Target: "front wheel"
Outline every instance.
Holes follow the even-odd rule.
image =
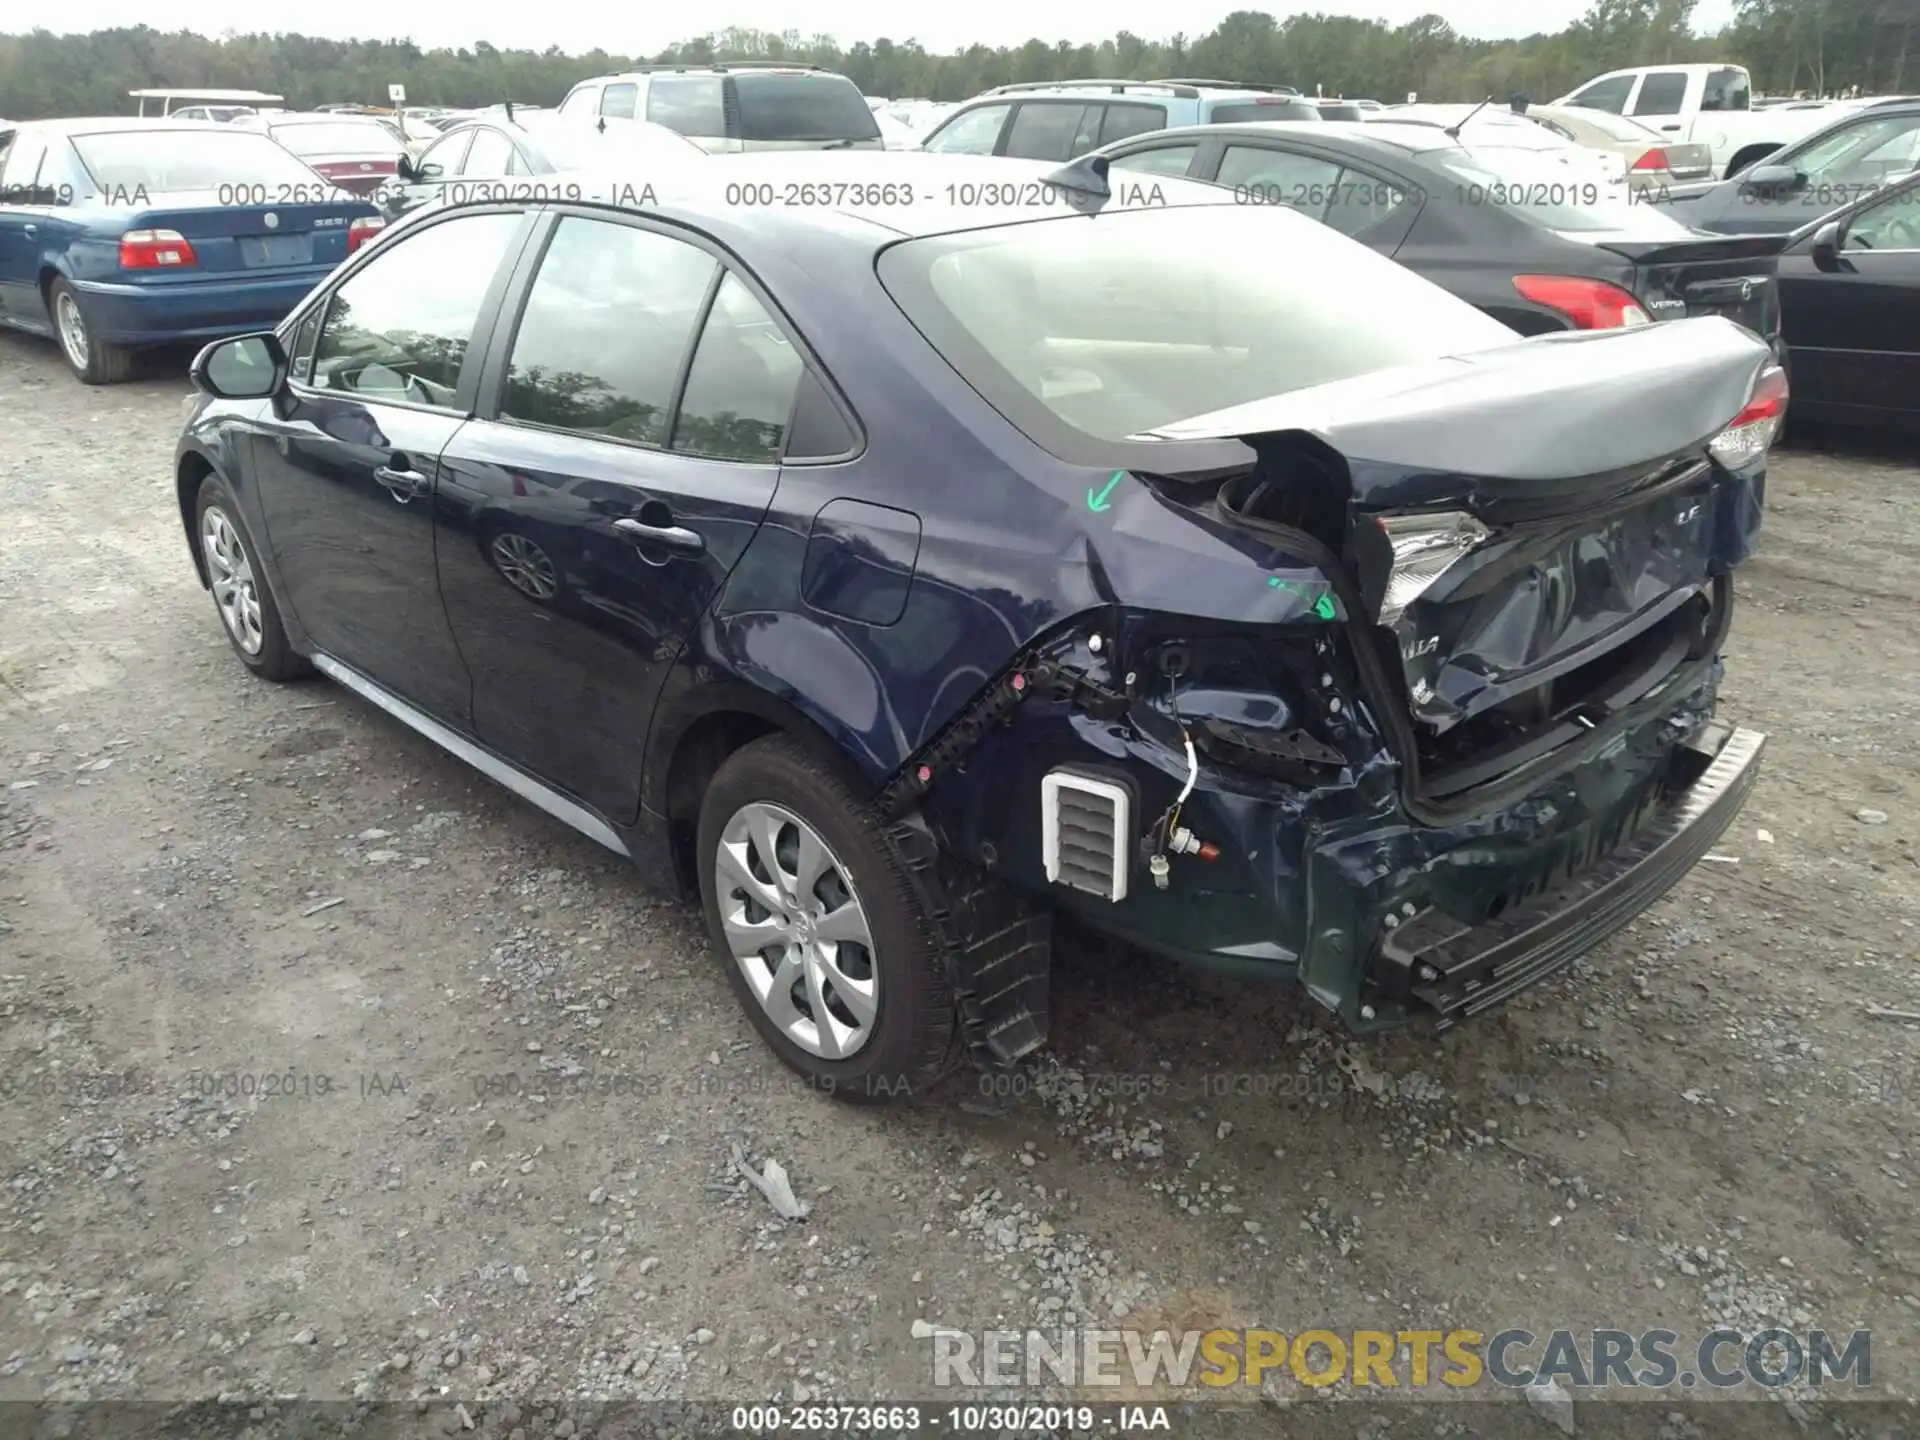
[[[252,672],[268,680],[285,681],[307,673],[307,663],[291,646],[236,504],[228,487],[219,477],[210,475],[201,484],[195,504],[195,529],[211,592],[228,639],[238,657]]]
[[[70,367],[82,382],[93,385],[121,383],[131,375],[133,352],[124,347],[106,345],[95,336],[90,319],[77,291],[64,279],[55,279],[48,290],[48,305],[61,349]]]
[[[924,927],[921,907],[909,880],[859,795],[831,763],[788,735],[758,740],[733,753],[716,773],[703,799],[697,839],[703,900],[716,953],[753,1025],[783,1062],[822,1092],[856,1103],[882,1103],[920,1097],[933,1087],[956,1054],[955,1007],[941,960]]]

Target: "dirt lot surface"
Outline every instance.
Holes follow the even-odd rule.
[[[930,1347],[912,1325],[1500,1329],[1667,1328],[1690,1341],[1717,1325],[1874,1330],[1871,1390],[1740,1391],[1709,1407],[1688,1391],[1607,1406],[1576,1390],[1578,1433],[1664,1434],[1752,1434],[1902,1434],[1920,1410],[1859,1401],[1914,1396],[1920,1299],[1919,1027],[1869,1010],[1919,1011],[1920,469],[1855,445],[1776,456],[1764,550],[1744,571],[1722,713],[1772,734],[1763,782],[1714,863],[1562,980],[1439,1042],[1401,1037],[1357,1047],[1280,992],[1197,979],[1086,943],[1061,956],[1048,1058],[990,1094],[971,1078],[931,1107],[863,1114],[795,1089],[740,1015],[693,914],[655,900],[625,866],[327,682],[272,687],[243,673],[191,571],[169,473],[184,386],[176,360],[126,387],[83,389],[45,343],[0,339],[0,1400],[459,1399],[482,1434],[588,1434],[562,1407],[586,1399],[931,1397]],[[1406,1434],[1559,1432],[1515,1392],[1478,1406],[1348,1406],[1276,1369],[1252,1433]],[[811,1217],[787,1224],[730,1164],[731,1146],[782,1162]],[[1186,1432],[1227,1434],[1243,1413]]]

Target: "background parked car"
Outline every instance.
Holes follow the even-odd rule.
[[[1671,189],[1660,197],[1685,224],[1721,233],[1778,233],[1795,231],[1920,168],[1920,98],[1885,99],[1842,111],[1828,126],[1768,157],[1736,177],[1711,184]]]
[[[672,128],[711,152],[885,148],[881,129],[859,88],[843,75],[810,65],[729,63],[709,66],[654,66],[583,81],[571,90],[558,109],[566,119],[642,119]]]
[[[1920,432],[1920,173],[1854,200],[1834,214],[1815,221],[1792,235],[1780,262],[1782,321],[1794,389],[1794,415],[1800,419]]]
[[[611,121],[602,127],[563,122],[550,116],[530,119],[523,125],[491,120],[469,122],[446,131],[417,161],[408,161],[398,172],[399,185],[383,192],[381,203],[386,214],[393,218],[439,198],[450,184],[458,188],[465,182],[527,180],[527,193],[539,193],[531,178],[580,171],[621,173],[637,188],[679,176],[691,165],[705,165],[708,153],[679,133],[645,121]],[[514,185],[504,184],[504,194],[514,194]]]
[[[1824,124],[1819,111],[1782,107],[1756,111],[1751,105],[1751,79],[1747,70],[1734,64],[1689,64],[1634,67],[1607,73],[1550,102],[1553,106],[1601,110],[1634,118],[1671,140],[1707,144],[1718,175],[1732,175]]]
[[[922,148],[935,153],[991,155],[1063,162],[1134,135],[1213,122],[1261,119],[1320,122],[1319,108],[1288,87],[1229,86],[1229,82],[1086,80],[1068,83],[1020,84],[997,87],[960,105],[923,139]]]
[[[281,106],[286,97],[266,92],[238,89],[174,88],[145,88],[128,91],[129,96],[138,102],[137,114],[141,117],[165,118],[176,115],[183,106],[215,105],[244,107],[257,111]]]
[[[394,179],[398,161],[405,152],[405,143],[389,123],[373,116],[342,113],[292,113],[246,117],[232,123],[256,128],[336,185],[355,194],[370,195]]]
[[[1624,186],[1627,182],[1628,160],[1612,147],[1594,148],[1534,119],[1532,113],[1520,114],[1504,106],[1453,104],[1416,104],[1393,106],[1365,117],[1370,121],[1395,121],[1447,129],[1459,127],[1482,146],[1527,149],[1551,153],[1564,163],[1583,168],[1606,181]]]
[[[1702,314],[1722,314],[1771,339],[1780,329],[1774,274],[1782,239],[1704,237],[1550,148],[1507,141],[1542,134],[1536,126],[1465,128],[1457,139],[1435,124],[1382,118],[1356,124],[1206,126],[1139,137],[1100,151],[1116,169],[1197,179],[1236,189],[1237,198],[1296,208],[1392,257],[1526,335],[1562,329],[1606,329]]]
[[[241,105],[187,105],[172,110],[169,115],[174,119],[209,121],[224,123],[260,113],[256,107]]]
[[[57,339],[70,366],[88,384],[127,379],[135,350],[145,346],[215,338],[276,323],[331,270],[384,225],[370,204],[345,196],[268,137],[233,124],[106,118],[39,122],[0,132],[0,195],[29,203],[0,204],[0,324]]]

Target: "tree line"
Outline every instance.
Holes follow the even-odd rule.
[[[216,38],[143,26],[73,34],[0,35],[0,115],[15,119],[130,112],[130,89],[192,86],[254,89],[283,94],[294,109],[338,101],[383,105],[390,82],[406,84],[409,103],[475,106],[501,101],[554,105],[577,80],[642,64],[708,63],[727,60],[791,60],[845,73],[870,95],[956,100],[1011,82],[1202,75],[1394,103],[1414,91],[1423,100],[1472,100],[1521,92],[1546,100],[1601,72],[1630,65],[1713,60],[1745,64],[1762,93],[1897,93],[1920,88],[1920,0],[1739,0],[1734,23],[1714,35],[1690,27],[1694,0],[1597,0],[1584,15],[1561,31],[1499,41],[1464,36],[1434,13],[1397,26],[1346,15],[1236,11],[1205,34],[1149,40],[1124,31],[1094,45],[1033,39],[1015,48],[973,45],[958,53],[933,53],[913,40],[863,40],[844,47],[831,35],[725,29],[647,56],[500,49],[481,41],[469,48],[425,50],[407,41],[324,39],[292,34],[226,34]]]

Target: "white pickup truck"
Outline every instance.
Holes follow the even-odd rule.
[[[1766,155],[1834,120],[1833,107],[1753,109],[1749,71],[1728,63],[1636,67],[1611,72],[1590,81],[1551,103],[1622,114],[1676,141],[1706,144],[1712,153],[1715,174],[1723,177],[1740,171]]]

